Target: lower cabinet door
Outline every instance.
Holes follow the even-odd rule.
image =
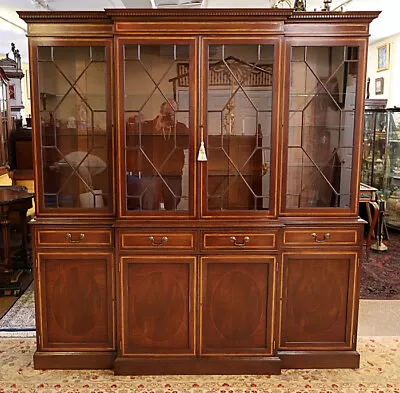
[[[123,356],[136,355],[195,355],[194,337],[195,327],[195,299],[194,292],[195,284],[196,256],[145,256],[127,257],[121,256],[121,290],[120,294],[121,302],[120,324],[122,328],[121,351]]]
[[[340,252],[327,250],[323,252],[314,252],[300,251],[283,253],[283,275],[281,291],[280,326],[280,332],[279,349],[319,350],[340,349],[351,349],[356,327],[356,317],[358,297],[356,294],[358,290],[357,281],[357,264],[358,256],[357,252]]]
[[[272,356],[274,352],[273,337],[274,296],[275,290],[275,266],[276,260],[274,256],[221,256],[206,256],[201,258],[200,295],[200,352],[205,355],[250,356]]]
[[[37,284],[38,298],[38,320],[39,347],[43,350],[83,350],[115,350],[113,296],[114,288],[113,281],[112,254],[108,252],[82,252],[37,252],[38,269]]]

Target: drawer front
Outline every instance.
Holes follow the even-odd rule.
[[[328,227],[317,227],[319,228],[288,229],[284,230],[283,239],[284,246],[323,246],[342,245],[353,246],[359,244],[358,229],[343,229]]]
[[[82,246],[105,247],[113,246],[113,239],[112,230],[102,229],[89,229],[85,228],[75,229],[67,229],[69,228],[63,230],[55,229],[38,230],[36,233],[36,247],[49,246],[76,246],[78,247]]]
[[[233,232],[231,233],[203,233],[203,248],[211,250],[220,249],[231,249],[229,250],[238,249],[269,249],[267,250],[276,249],[276,233],[259,233]]]
[[[195,234],[192,232],[150,232],[142,233],[144,232],[137,233],[129,231],[131,232],[120,232],[120,247],[122,250],[127,249],[133,249],[152,250],[150,251],[158,250],[173,249],[192,250],[195,246]]]

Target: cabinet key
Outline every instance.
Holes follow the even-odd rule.
[[[161,246],[168,241],[168,237],[164,236],[161,238],[161,242],[159,243],[155,243],[155,241],[153,240],[155,240],[153,236],[149,236],[148,239],[153,243],[150,245],[155,246]]]
[[[250,238],[248,236],[244,236],[243,239],[243,243],[237,243],[237,240],[235,236],[231,236],[230,239],[232,243],[236,246],[244,246],[249,242]]]
[[[79,242],[85,238],[85,234],[84,233],[80,233],[78,237],[78,239],[74,240],[72,238],[72,234],[70,233],[66,233],[65,237],[67,238],[70,243],[81,243]]]
[[[330,238],[330,233],[325,233],[322,240],[320,239],[318,239],[318,235],[317,233],[313,233],[310,235],[314,238],[315,242],[320,243],[324,242]]]

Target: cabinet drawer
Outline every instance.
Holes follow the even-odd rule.
[[[104,247],[113,245],[113,241],[112,230],[102,229],[97,230],[84,228],[69,230],[68,228],[63,230],[55,229],[38,230],[36,233],[36,243],[37,247],[46,246],[83,246]]]
[[[358,229],[343,229],[328,227],[319,227],[317,228],[288,229],[284,230],[283,240],[284,246],[309,246],[316,245],[314,246],[335,245],[346,245],[350,246],[357,245],[359,240],[358,237]]]
[[[206,249],[276,249],[276,233],[259,233],[233,232],[231,233],[203,233],[203,248]]]
[[[150,250],[179,249],[191,250],[194,249],[195,240],[194,238],[195,234],[191,232],[177,232],[179,233],[163,232],[148,232],[144,233],[142,232],[138,233],[132,232],[120,232],[120,245],[121,249],[146,249]]]

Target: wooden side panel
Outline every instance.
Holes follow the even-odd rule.
[[[176,256],[155,258],[142,256],[135,258],[122,258],[122,347],[123,355],[141,354],[146,355],[157,354],[180,355],[187,355],[194,354],[194,285],[195,257],[180,257]]]
[[[274,278],[273,270],[275,257],[236,257],[220,256],[218,257],[203,257],[201,265],[201,284],[202,290],[201,299],[201,354],[252,355],[272,355],[271,333]]]
[[[40,318],[40,327],[39,332],[42,336],[41,350],[52,349],[61,350],[65,349],[83,350],[87,349],[96,350],[114,349],[112,294],[113,290],[112,279],[112,253],[71,253],[63,254],[38,252],[39,268],[39,303],[38,307]]]
[[[280,348],[303,349],[329,349],[350,348],[353,332],[355,286],[356,284],[355,276],[357,253],[310,253],[284,253],[283,262],[283,275],[281,327]]]

